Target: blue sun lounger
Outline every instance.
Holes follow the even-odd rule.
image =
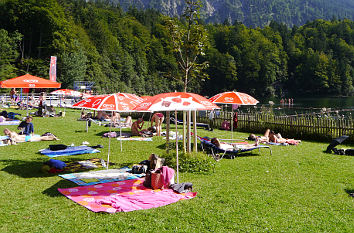
[[[240,153],[247,152],[257,149],[260,151],[261,148],[268,148],[270,152],[271,155],[272,153],[270,146],[260,145],[249,147],[249,145],[243,145],[241,144],[233,149],[234,150],[225,150],[218,147],[214,144],[207,138],[198,137],[198,138],[201,142],[201,146],[203,150],[207,151],[207,153],[211,155],[216,161],[218,161],[225,157],[226,158],[234,159],[236,157],[240,155]]]

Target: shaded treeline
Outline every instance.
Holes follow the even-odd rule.
[[[102,93],[115,92],[129,92],[145,95],[151,95],[162,92],[182,90],[183,84],[177,80],[181,76],[168,30],[165,25],[168,18],[153,10],[140,11],[133,8],[124,13],[119,6],[108,4],[104,1],[92,3],[81,0],[2,0],[0,4],[0,74],[1,80],[28,72],[43,77],[48,77],[50,55],[58,57],[57,71],[58,81],[63,83],[62,87],[72,88],[74,80],[95,81],[97,91]],[[222,91],[231,90],[243,91],[259,97],[308,94],[315,95],[353,95],[354,65],[354,22],[349,20],[333,20],[332,21],[316,20],[299,27],[288,28],[285,24],[273,22],[263,28],[250,28],[236,22],[232,25],[226,24],[203,24],[208,31],[210,44],[205,56],[200,58],[200,62],[209,61],[209,66],[206,71],[210,75],[208,79],[196,78],[189,84],[188,91],[210,96]]]

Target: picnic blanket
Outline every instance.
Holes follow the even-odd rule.
[[[131,137],[131,133],[123,132],[120,134],[120,132],[117,132],[113,131],[111,132],[107,132],[102,135],[102,137],[109,137],[113,138],[120,137],[120,136],[125,138],[127,137]]]
[[[95,153],[99,153],[100,151],[87,146],[76,146],[74,147],[67,147],[66,149],[53,151],[54,150],[46,149],[40,150],[40,153],[52,158],[52,157],[65,156],[75,155],[82,154]]]
[[[124,212],[154,208],[166,205],[185,199],[189,199],[195,197],[197,193],[193,192],[189,193],[176,194],[172,189],[154,190],[147,188],[143,185],[144,178],[131,180],[112,182],[95,185],[74,187],[75,188],[58,189],[58,191],[68,198],[94,212],[105,212],[109,213]]]
[[[4,126],[15,125],[19,125],[21,121],[17,120],[12,120],[14,121],[6,121],[0,122],[0,126]]]
[[[0,140],[5,140],[9,139],[9,136],[0,136]]]
[[[284,146],[288,146],[290,144],[286,143],[281,143],[269,142],[264,143],[270,145]]]
[[[3,142],[6,140],[10,138],[7,136],[0,136],[0,146],[6,146],[9,144]]]
[[[143,176],[142,174],[133,174],[128,172],[130,169],[127,167],[119,169],[112,169],[96,171],[83,172],[79,173],[75,173],[59,175],[61,177],[65,179],[67,179],[79,185],[84,186],[97,184],[110,182],[126,180],[135,179],[139,178]]]
[[[54,169],[52,168],[47,172],[52,173],[57,173],[74,172],[85,171],[91,169],[106,167],[106,161],[102,160],[104,159],[96,158],[91,158],[93,159],[78,161],[66,162],[65,161],[66,165],[63,169]]]
[[[118,137],[117,140],[126,141],[153,141],[151,137],[146,138],[144,137],[131,137],[127,138],[123,137]]]

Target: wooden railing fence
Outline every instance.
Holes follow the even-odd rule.
[[[277,116],[272,114],[258,113],[242,113],[238,115],[238,122],[236,131],[246,132],[250,132],[258,134],[263,134],[268,127],[276,132],[280,132],[285,137],[290,138],[314,140],[328,140],[344,135],[350,136],[346,142],[350,143],[354,143],[354,120],[351,118],[341,119],[330,117],[314,115],[288,116]],[[213,128],[220,128],[222,122],[226,120],[230,121],[232,118],[232,112],[220,112],[220,114],[214,117],[212,121],[209,119],[208,114],[198,116],[198,122],[213,124]]]

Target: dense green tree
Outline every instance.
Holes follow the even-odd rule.
[[[15,77],[16,73],[16,68],[15,63],[19,56],[19,51],[20,43],[22,39],[22,35],[20,33],[16,32],[10,34],[4,29],[0,29],[0,74],[1,80],[2,80]]]
[[[63,52],[59,58],[61,67],[61,74],[58,79],[58,82],[61,82],[63,86],[67,87],[68,88],[73,88],[73,85],[74,81],[78,81],[85,80],[86,71],[87,67],[86,62],[87,64],[87,57],[84,53],[84,51],[80,48],[78,51],[74,52]]]
[[[238,18],[234,14],[227,19],[219,20],[224,24],[206,24],[198,18],[198,2],[188,1],[197,4],[186,9],[186,17],[179,19],[164,16],[154,10],[139,10],[131,7],[126,13],[116,2],[108,0],[1,0],[0,5],[0,71],[1,79],[9,78],[26,72],[46,78],[48,74],[50,56],[57,56],[57,76],[63,87],[72,87],[74,81],[94,81],[98,93],[129,92],[145,95],[151,95],[166,91],[183,90],[188,83],[188,91],[201,93],[209,96],[222,91],[231,90],[243,91],[259,97],[308,94],[315,95],[354,95],[354,22],[348,19],[339,20],[334,16],[331,21],[321,20],[312,20],[304,24],[304,12],[315,15],[321,14],[315,9],[316,1],[294,12],[293,8],[300,0],[288,2],[277,0],[266,2],[252,1],[244,4],[245,10],[253,12],[248,19]],[[274,16],[266,15],[253,7],[257,2],[261,8],[278,12]],[[241,21],[254,25],[257,22],[263,25],[266,20],[270,24],[261,28],[253,28],[245,26]],[[200,75],[207,61],[209,65],[205,71],[206,76]],[[294,20],[303,26],[289,27]],[[230,9],[235,5],[229,1],[225,1]],[[158,6],[160,0],[155,0],[151,6]],[[183,82],[171,78],[184,78]],[[279,23],[284,16],[286,20]],[[272,20],[279,18],[278,22]]]
[[[182,71],[183,75],[181,77],[183,84],[183,88],[184,92],[187,92],[187,88],[190,81],[194,78],[198,76],[202,76],[204,74],[203,71],[207,66],[207,62],[201,63],[198,62],[198,57],[205,55],[205,50],[208,45],[207,33],[203,26],[199,22],[199,12],[201,5],[200,0],[192,1],[186,0],[186,8],[183,15],[183,20],[185,20],[185,23],[181,23],[171,19],[166,22],[168,28],[169,28],[172,41],[176,58],[178,62],[179,66]]]

